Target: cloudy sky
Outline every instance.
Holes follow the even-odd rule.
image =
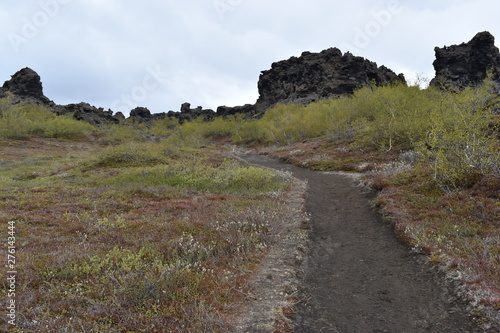
[[[20,1],[0,1],[0,84],[21,68],[29,67],[40,73],[45,95],[59,104],[86,102],[96,106],[126,113],[136,106],[146,106],[154,113],[180,109],[180,104],[185,102],[213,109],[220,105],[232,106],[255,102],[258,96],[257,83],[261,71],[269,69],[273,62],[300,55],[304,51],[318,52],[327,48],[336,47],[388,67],[412,80],[418,75],[433,78],[434,47],[468,42],[478,31],[489,31],[500,39],[500,0],[490,0],[237,0],[24,0]]]

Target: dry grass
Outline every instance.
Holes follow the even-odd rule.
[[[273,227],[283,216],[284,179],[246,167],[241,167],[243,176],[237,177],[238,165],[227,161],[214,150],[182,152],[174,158],[166,156],[164,161],[155,160],[155,164],[179,163],[185,166],[184,174],[191,183],[171,185],[165,175],[164,182],[148,181],[148,175],[136,173],[137,164],[97,164],[110,154],[97,144],[37,140],[21,142],[1,142],[2,166],[0,192],[1,211],[0,216],[0,239],[6,239],[8,221],[16,221],[18,280],[16,298],[18,305],[17,331],[26,332],[230,332],[233,328],[234,319],[249,288],[248,284],[253,272],[273,242]],[[188,177],[201,157],[212,162],[204,167],[213,171],[197,182],[197,176]],[[227,190],[211,191],[203,188],[219,188],[227,175],[249,186],[231,187]],[[253,188],[265,180],[271,186],[260,192]],[[8,290],[4,271],[1,278],[2,293]],[[0,315],[5,317],[6,303],[2,299]],[[147,180],[142,185],[135,177],[142,177]],[[216,185],[209,185],[212,178]]]

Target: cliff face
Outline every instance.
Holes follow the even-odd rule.
[[[446,46],[442,48],[436,47],[435,50],[436,58],[433,64],[436,74],[435,78],[430,83],[431,85],[441,87],[455,91],[459,91],[467,86],[480,84],[486,77],[488,71],[492,71],[493,78],[500,82],[500,55],[499,50],[495,45],[495,38],[488,32],[480,32],[471,41],[458,45]]]
[[[299,57],[293,57],[287,60],[273,63],[270,70],[262,72],[258,83],[259,97],[256,106],[257,112],[262,112],[276,103],[301,103],[306,104],[319,99],[349,94],[355,89],[367,84],[386,85],[396,82],[406,82],[402,74],[398,75],[389,69],[383,66],[378,67],[376,63],[348,53],[343,54],[338,48],[331,48],[318,53],[305,52]]]

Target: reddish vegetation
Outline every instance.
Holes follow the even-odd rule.
[[[44,140],[33,140],[22,142],[3,142],[1,147],[2,157],[9,163],[22,163],[22,159],[32,156],[52,156],[43,162],[54,167],[43,167],[53,171],[37,173],[36,177],[21,177],[16,181],[19,186],[1,187],[0,192],[1,213],[0,224],[5,226],[10,221],[16,221],[18,275],[16,299],[22,316],[18,318],[18,326],[25,332],[54,332],[62,327],[70,331],[118,332],[124,330],[164,331],[165,326],[174,331],[230,331],[248,287],[248,281],[272,240],[270,228],[281,216],[282,199],[273,198],[271,206],[269,195],[222,194],[163,186],[154,187],[100,186],[95,181],[111,170],[104,168],[89,171],[79,167],[86,159],[86,151],[95,152],[102,148],[98,145]],[[57,160],[66,158],[74,154],[74,169],[58,166]],[[6,239],[7,228],[0,230],[0,238]],[[6,306],[3,299],[0,314],[4,318]],[[61,177],[64,180],[46,181],[46,177]]]
[[[274,149],[263,149],[270,156],[276,157],[284,161],[297,166],[319,171],[336,171],[363,172],[372,170],[377,164],[386,163],[395,159],[399,155],[396,150],[385,152],[379,150],[365,151],[359,148],[353,147],[353,142],[348,140],[333,142],[326,139],[320,139],[316,140],[300,142]]]

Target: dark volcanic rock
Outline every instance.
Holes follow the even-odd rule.
[[[406,82],[402,74],[397,75],[389,69],[383,66],[378,67],[376,63],[348,53],[344,54],[337,48],[331,48],[318,53],[305,52],[299,57],[293,57],[287,60],[273,63],[271,69],[261,73],[258,86],[260,96],[256,104],[256,112],[262,112],[277,103],[296,103],[307,104],[316,100],[340,95],[351,94],[355,89],[367,84],[386,85],[396,82]]]
[[[147,121],[151,119],[152,117],[150,110],[144,107],[138,107],[130,111],[130,117],[136,121],[141,122]]]
[[[221,116],[225,118],[232,115],[243,114],[250,116],[254,115],[256,112],[256,106],[252,104],[246,104],[242,106],[229,107],[225,106],[219,106],[216,111],[217,115],[217,116]]]
[[[201,105],[194,109],[191,108],[191,104],[186,102],[182,104],[180,112],[168,112],[169,117],[173,117],[178,119],[181,124],[186,121],[190,121],[199,117],[202,117],[204,121],[209,121],[213,119],[217,115],[214,111],[210,109],[203,109]]]
[[[85,121],[93,125],[97,125],[119,123],[119,119],[115,118],[113,115],[113,111],[110,110],[106,111],[102,108],[97,108],[87,103],[81,102],[83,103],[64,105],[58,105],[54,107],[54,110],[58,115],[72,113],[75,119]]]
[[[487,72],[491,70],[495,80],[500,81],[500,55],[499,50],[494,44],[496,39],[488,32],[480,32],[471,41],[458,45],[446,46],[442,48],[436,47],[435,50],[436,59],[433,63],[436,74],[435,78],[429,83],[433,86],[438,86],[455,91],[459,91],[467,86],[481,84],[486,77]]]
[[[117,112],[112,116],[116,119],[121,122],[121,121],[125,121],[126,119],[126,118],[122,112]]]
[[[2,89],[4,92],[8,91],[21,99],[26,100],[37,103],[41,103],[47,105],[53,105],[53,102],[46,97],[43,93],[43,88],[41,80],[39,75],[33,70],[27,67],[26,67],[12,75],[10,80],[6,81],[3,85]]]
[[[187,102],[186,102],[182,104],[180,110],[181,113],[187,113],[191,112],[191,104]]]
[[[7,92],[14,94],[14,103],[25,102],[45,105],[58,115],[67,114],[73,114],[74,118],[78,120],[82,120],[94,125],[108,124],[113,123],[118,123],[120,119],[113,117],[113,111],[106,111],[102,108],[97,108],[87,103],[72,104],[66,105],[57,105],[43,94],[43,88],[40,76],[32,69],[26,67],[12,75],[11,79],[5,82],[0,90],[0,98],[5,97]]]

